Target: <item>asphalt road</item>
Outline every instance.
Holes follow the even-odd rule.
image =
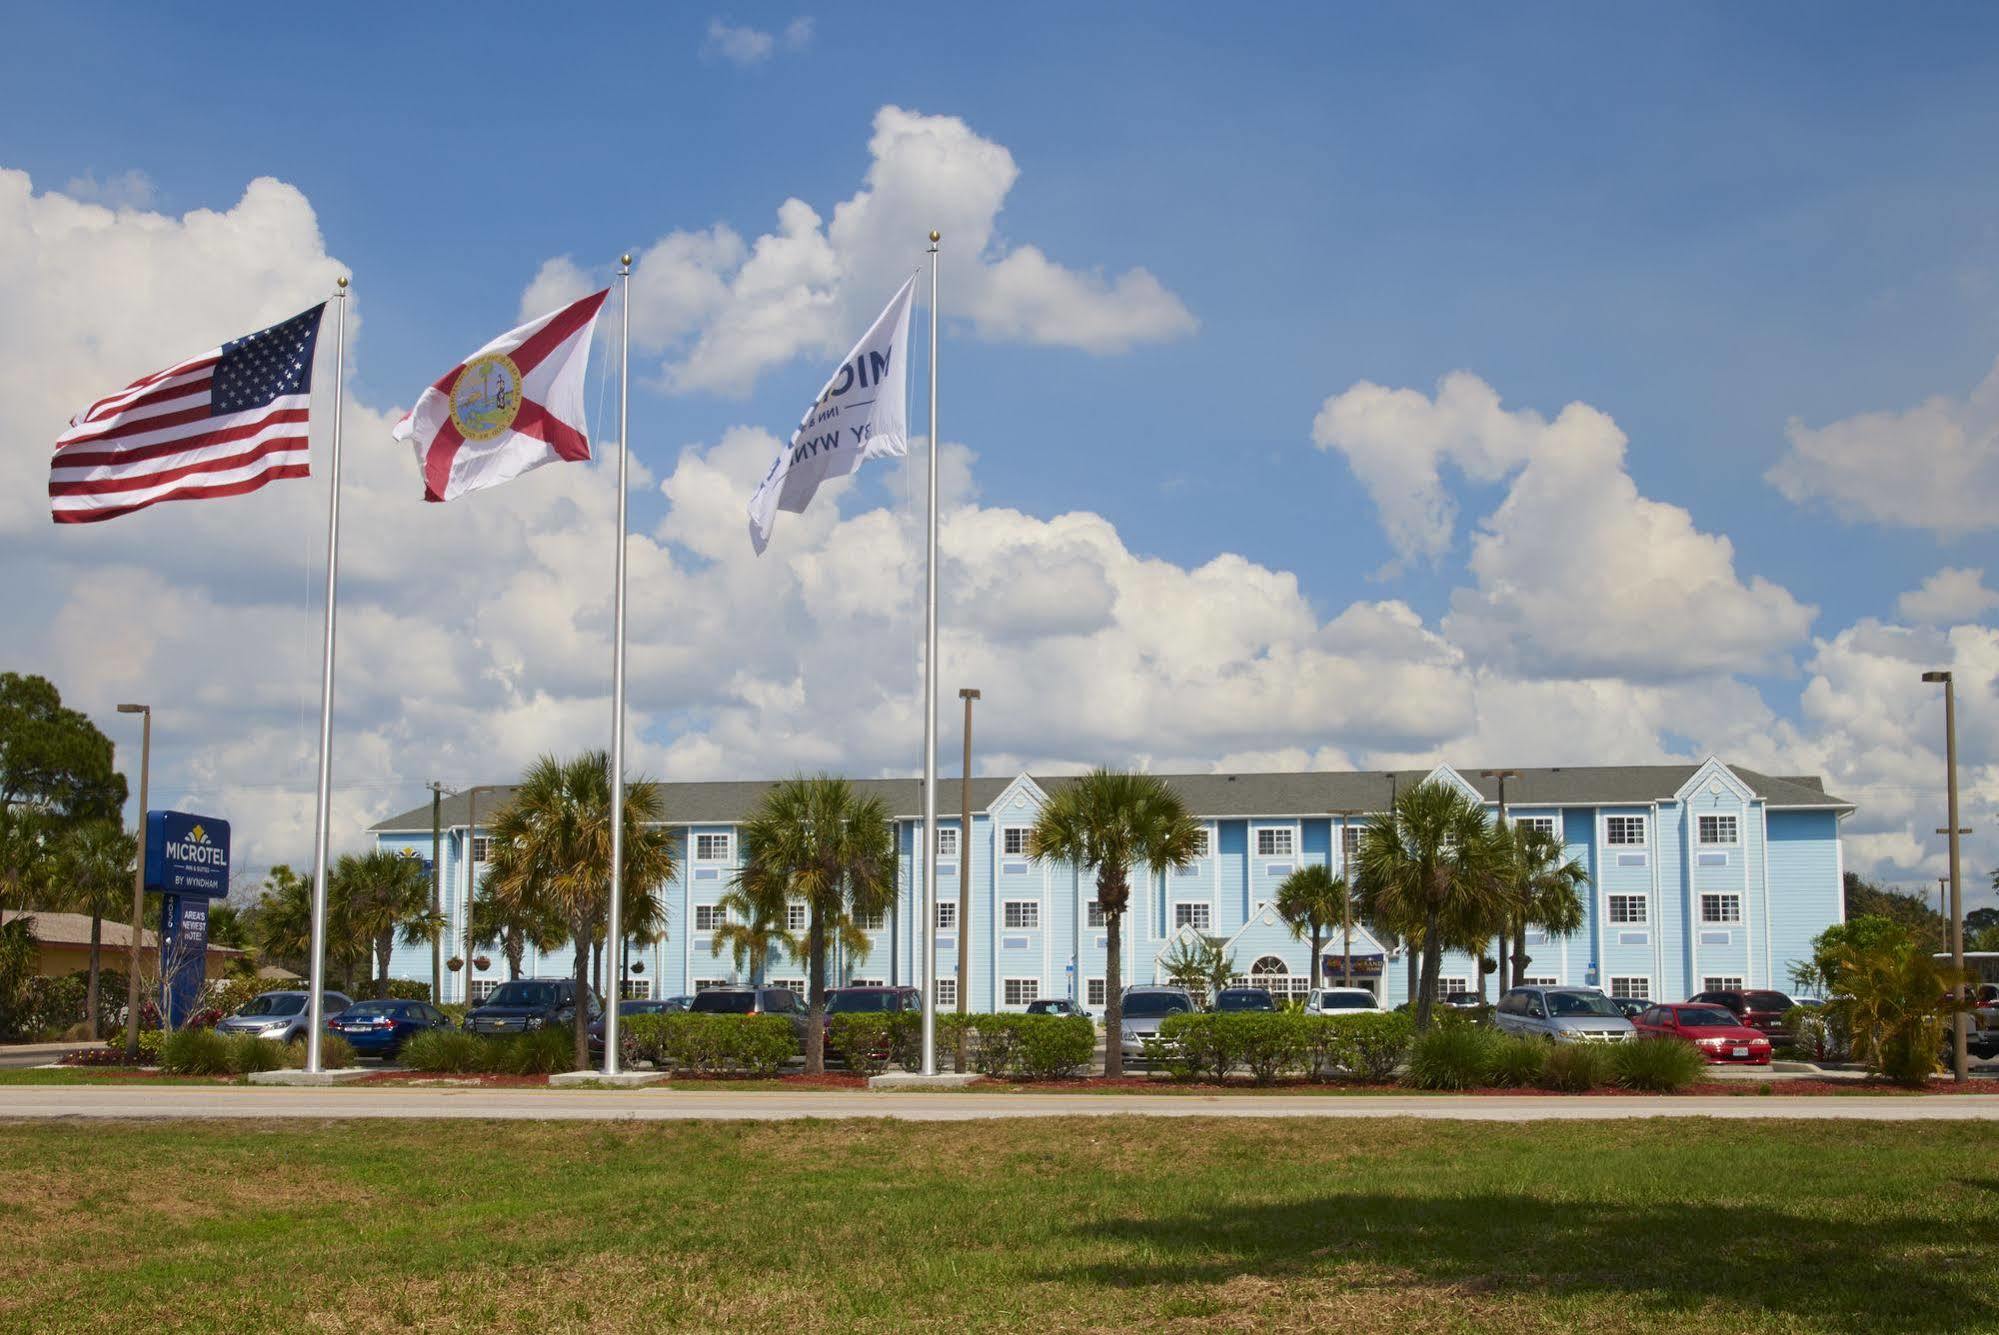
[[[1742,1097],[1330,1096],[1243,1095],[1239,1096],[931,1093],[634,1091],[361,1087],[310,1089],[173,1086],[126,1088],[95,1086],[0,1086],[0,1120],[213,1118],[247,1120],[388,1118],[542,1120],[731,1120],[882,1117],[929,1121],[1052,1116],[1406,1117],[1472,1121],[1605,1120],[1660,1117],[1843,1120],[1999,1120],[1999,1095]]]

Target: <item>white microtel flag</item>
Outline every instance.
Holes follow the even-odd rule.
[[[583,388],[596,317],[608,293],[608,288],[500,336],[440,377],[392,431],[395,439],[413,444],[427,501],[442,502],[507,481],[552,461],[587,461],[590,457]]]
[[[751,542],[760,556],[769,542],[777,511],[804,512],[822,481],[854,473],[865,460],[907,454],[907,359],[909,323],[915,276],[911,276],[824,386],[788,444],[784,445],[749,501],[748,511]]]

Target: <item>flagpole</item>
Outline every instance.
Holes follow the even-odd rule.
[[[932,275],[929,320],[929,463],[927,489],[926,638],[924,694],[924,822],[922,940],[922,1075],[936,1075],[935,1025],[937,958],[936,950],[937,804],[936,736],[937,730],[938,601],[937,586],[939,466],[938,415],[938,264],[940,232],[929,232]]]
[[[328,865],[331,742],[334,683],[344,375],[344,330],[348,277],[337,277],[336,361],[333,394],[333,429],[329,471],[329,498],[318,781],[316,800],[313,885],[310,923],[306,1073],[319,1074],[322,1069],[323,994]]]
[[[617,486],[617,538],[614,584],[613,724],[610,809],[611,834],[609,907],[607,921],[607,953],[617,974],[615,962],[621,957],[624,777],[626,562],[630,307],[629,290],[632,256],[623,254],[620,263],[622,321]],[[605,1008],[605,1076],[620,1074],[620,1040],[619,1007],[622,986],[615,986]]]

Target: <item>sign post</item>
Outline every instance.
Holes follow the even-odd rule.
[[[147,813],[145,888],[162,896],[158,949],[162,1025],[169,1030],[177,1028],[198,1010],[206,979],[208,901],[226,897],[229,885],[230,831],[227,820],[164,809]]]

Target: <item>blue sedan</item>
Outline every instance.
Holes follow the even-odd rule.
[[[451,1029],[453,1023],[440,1011],[423,1002],[402,1000],[372,1000],[355,1003],[327,1023],[327,1028],[350,1043],[358,1056],[392,1059],[412,1036],[434,1029]]]

